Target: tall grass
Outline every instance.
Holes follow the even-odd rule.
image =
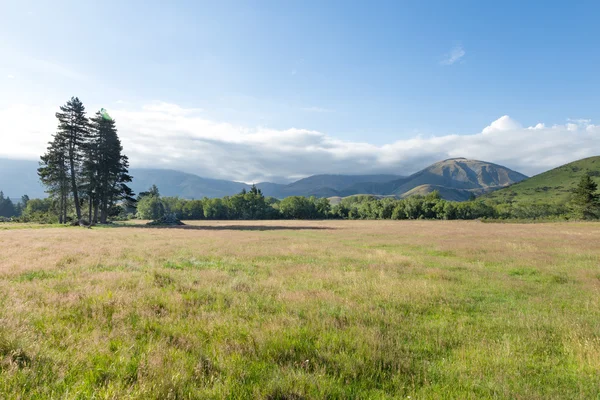
[[[310,399],[333,398],[523,398],[597,398],[600,393],[600,224],[482,224],[474,222],[313,221],[235,222],[197,223],[185,229],[154,229],[135,227],[92,229],[16,229],[0,232],[0,398],[155,398]]]

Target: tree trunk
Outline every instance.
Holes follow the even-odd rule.
[[[101,223],[106,224],[107,220],[107,201],[106,196],[103,192],[102,200],[101,211]]]
[[[98,223],[99,204],[98,200],[99,199],[95,199],[94,204],[94,218],[93,216],[94,223]]]
[[[101,223],[106,224],[107,222],[107,209],[108,211],[107,203],[108,201],[107,196],[108,188],[108,184],[106,176],[106,170],[105,172],[105,176],[103,180],[102,186],[101,203]]]
[[[61,187],[59,201],[59,223],[61,224],[65,223],[63,221],[63,208],[64,198],[62,188],[62,184]]]
[[[61,197],[61,206],[60,213],[63,225],[67,223],[67,218],[68,196],[68,181],[65,174],[63,169],[63,175],[61,179],[60,187]]]
[[[92,218],[93,200],[93,196],[90,192],[89,196],[88,207],[88,222],[91,226],[92,222]]]
[[[62,209],[63,217],[63,223],[67,223],[67,214],[68,204],[67,183],[65,180],[63,187],[63,211]]]
[[[61,207],[60,212],[63,225],[67,222],[67,201],[66,186],[66,182],[61,183]]]
[[[74,152],[75,151],[71,150],[69,156],[70,167],[71,175],[71,187],[73,194],[75,205],[76,213],[78,221],[81,220],[81,207],[79,201],[78,189],[77,186],[75,172],[75,167]]]

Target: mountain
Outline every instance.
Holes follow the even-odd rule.
[[[577,184],[583,175],[589,173],[595,181],[600,185],[600,156],[596,156],[579,160],[556,168],[534,176],[523,181],[497,191],[485,195],[484,198],[493,199],[503,202],[511,201],[518,202],[532,202],[539,201],[555,203],[565,203],[569,200],[572,190]]]
[[[290,196],[301,196],[332,197],[337,196],[343,191],[355,185],[371,183],[382,183],[391,181],[400,178],[398,175],[388,175],[384,174],[376,175],[333,175],[323,174],[321,175],[314,175],[297,181],[287,185],[268,184],[269,186],[262,184],[256,185],[262,190],[265,195],[280,198],[284,198]]]
[[[327,174],[311,176],[289,184],[283,184],[264,182],[257,185],[265,195],[280,198],[291,196],[344,197],[359,194],[368,194],[403,198],[411,195],[428,193],[437,189],[444,199],[460,201],[466,200],[473,195],[478,195],[498,189],[523,180],[526,176],[502,166],[486,162],[461,158],[455,158],[436,163],[408,177],[393,175],[335,175]],[[153,184],[157,185],[163,196],[177,196],[185,198],[220,197],[234,195],[244,189],[248,190],[250,186],[241,182],[204,178],[191,174],[175,170],[133,168],[129,170],[134,179],[130,187],[137,193],[147,190]],[[38,162],[0,159],[0,189],[12,197],[19,197],[23,194],[27,194],[32,198],[45,196],[44,190],[38,180],[37,173]]]
[[[438,162],[410,176],[383,183],[361,183],[348,188],[342,194],[346,196],[361,193],[367,193],[383,195],[395,195],[399,197],[405,197],[416,194],[425,194],[435,190],[439,191],[443,198],[450,200],[467,200],[473,194],[477,195],[499,189],[527,178],[526,176],[502,166],[487,162],[462,158],[454,158]]]
[[[37,170],[39,166],[37,161],[5,159],[0,158],[0,189],[6,195],[12,198],[19,198],[26,193],[31,198],[42,198],[46,196],[44,188],[39,181]]]
[[[163,196],[177,196],[185,198],[219,197],[235,195],[243,189],[250,190],[250,185],[240,182],[203,178],[196,175],[173,170],[151,169],[131,169],[130,173],[134,178],[132,189],[137,193],[147,190],[151,185],[155,184]],[[265,196],[270,196],[278,198],[284,198],[290,196],[305,196],[328,197],[337,195],[338,191],[358,182],[369,180],[381,182],[397,179],[397,175],[316,175],[288,184],[283,184],[264,182],[257,184]]]
[[[215,179],[203,178],[196,175],[174,170],[156,169],[143,169],[131,168],[130,173],[134,178],[131,186],[135,193],[139,193],[146,190],[154,184],[159,188],[161,195],[166,196],[177,196],[190,199],[199,199],[205,197],[218,197],[229,196],[238,193],[243,189],[249,189],[250,186],[244,183]]]

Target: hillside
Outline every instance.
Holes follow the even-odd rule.
[[[447,200],[454,201],[465,201],[469,200],[472,196],[476,196],[482,194],[484,189],[455,189],[437,185],[420,185],[404,193],[399,196],[401,198],[406,198],[411,196],[418,195],[424,196],[434,191],[438,191],[441,197]]]
[[[292,196],[305,196],[328,197],[338,196],[340,192],[359,184],[367,184],[388,182],[401,178],[397,175],[388,175],[384,174],[376,175],[338,175],[322,174],[320,175],[314,175],[294,182],[287,185],[281,185],[269,184],[272,186],[266,186],[263,184],[256,185],[262,190],[265,195],[281,198]]]
[[[342,195],[347,196],[359,193],[369,193],[383,195],[395,195],[401,197],[406,197],[412,194],[423,194],[427,192],[427,188],[439,190],[442,196],[449,200],[468,199],[471,192],[479,194],[495,190],[526,179],[525,175],[496,164],[481,161],[462,158],[455,158],[438,162],[408,177],[382,183],[357,184],[345,190]],[[425,185],[422,189],[415,189]]]
[[[583,175],[590,173],[595,181],[600,185],[600,156],[595,156],[570,163],[542,173],[503,189],[487,194],[482,198],[492,199],[502,202],[512,201],[517,202],[532,202],[539,201],[555,203],[566,203],[569,199],[571,192]]]
[[[421,185],[434,185],[444,187],[450,189],[470,189],[493,190],[500,187],[504,187],[527,178],[526,176],[499,165],[476,160],[470,160],[462,158],[455,158],[438,162],[416,173],[404,180],[395,181],[399,184],[393,191],[393,194],[401,195]]]
[[[154,184],[159,188],[161,195],[168,196],[177,196],[192,199],[199,199],[205,197],[220,197],[232,195],[238,193],[244,188],[248,189],[250,186],[243,183],[225,180],[203,178],[196,175],[174,170],[154,169],[131,169],[130,172],[134,179],[131,185],[132,189],[137,193],[147,190],[150,186]]]

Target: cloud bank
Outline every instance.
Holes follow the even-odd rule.
[[[345,174],[360,174],[383,173],[410,174],[438,160],[456,157],[474,158],[501,164],[526,174],[532,175],[577,159],[600,154],[600,125],[594,125],[588,120],[569,120],[563,125],[546,126],[543,122],[527,128],[508,116],[502,116],[476,134],[415,137],[379,146],[365,142],[353,142],[341,140],[321,132],[295,128],[278,130],[262,127],[251,128],[207,119],[201,109],[187,109],[174,104],[154,103],[136,108],[110,108],[111,117],[115,118],[126,154],[130,157],[132,167],[172,168],[194,173],[202,176],[251,182],[277,180],[281,177],[292,179],[320,173]],[[53,109],[21,105],[15,105],[0,111],[3,128],[0,134],[0,157],[37,159],[44,150],[56,126]]]

